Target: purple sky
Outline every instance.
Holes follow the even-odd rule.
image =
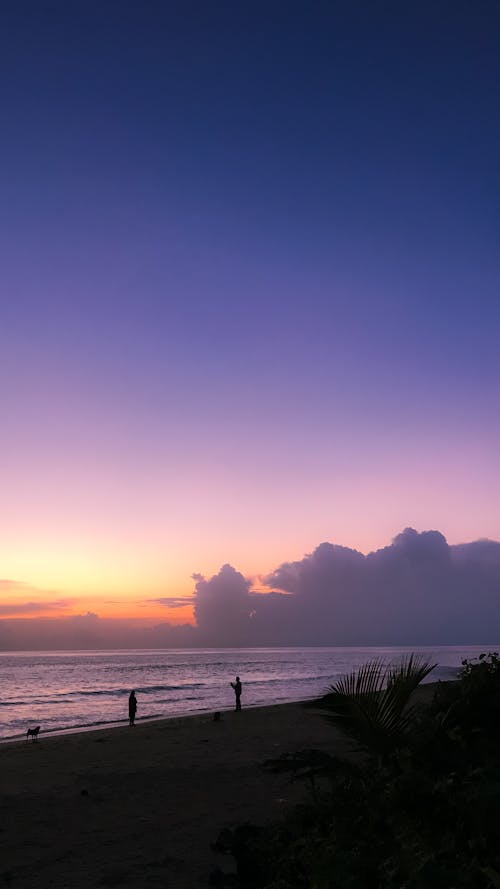
[[[367,552],[384,545],[405,526],[440,529],[451,544],[483,537],[500,538],[499,178],[500,16],[497,3],[225,3],[20,3],[5,11],[0,36],[2,125],[0,377],[1,459],[0,575],[12,583],[2,601],[24,613],[32,601],[74,601],[74,608],[110,615],[144,613],[146,600],[193,592],[192,572],[215,575],[226,561],[250,577],[268,573],[328,540]]]

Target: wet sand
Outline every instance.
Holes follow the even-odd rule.
[[[288,704],[223,713],[221,722],[213,722],[211,715],[185,717],[60,736],[41,735],[38,743],[24,741],[0,745],[1,778],[0,819],[1,849],[0,886],[76,889],[105,886],[193,889],[208,886],[209,873],[215,865],[230,868],[230,860],[217,856],[210,848],[222,828],[247,821],[260,822],[279,817],[286,807],[297,801],[307,790],[298,782],[292,784],[286,776],[269,774],[260,768],[262,761],[288,751],[314,747],[334,753],[346,750],[347,743],[318,711],[303,708],[300,704]]]

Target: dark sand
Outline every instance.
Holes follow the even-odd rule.
[[[106,886],[193,889],[207,887],[210,870],[217,864],[229,869],[231,860],[216,855],[209,849],[222,827],[248,821],[259,822],[280,817],[283,810],[307,792],[300,782],[291,783],[288,777],[270,774],[259,768],[262,761],[288,751],[314,747],[334,753],[346,749],[346,742],[317,710],[305,709],[299,704],[284,705],[223,713],[221,723],[213,722],[211,716],[194,716],[61,736],[41,735],[38,743],[22,742],[1,745],[0,886],[78,889]]]

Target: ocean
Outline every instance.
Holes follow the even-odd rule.
[[[163,718],[233,708],[234,695],[229,683],[239,674],[243,684],[242,708],[308,699],[321,695],[335,679],[377,656],[391,662],[410,652],[409,648],[328,647],[308,648],[284,648],[26,652],[0,652],[0,739],[10,739],[24,736],[28,727],[40,725],[42,733],[90,728],[105,724],[127,723],[128,697],[131,689],[135,689],[138,702],[137,722],[150,718]],[[498,646],[411,647],[439,665],[428,680],[455,678],[464,658],[477,657],[481,651],[497,650]]]

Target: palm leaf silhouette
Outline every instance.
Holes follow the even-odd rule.
[[[328,711],[328,718],[368,748],[383,753],[392,749],[404,741],[414,720],[416,707],[409,702],[413,693],[422,680],[437,666],[412,653],[404,658],[397,664],[386,665],[382,659],[373,660],[335,682],[320,702],[320,706]]]

